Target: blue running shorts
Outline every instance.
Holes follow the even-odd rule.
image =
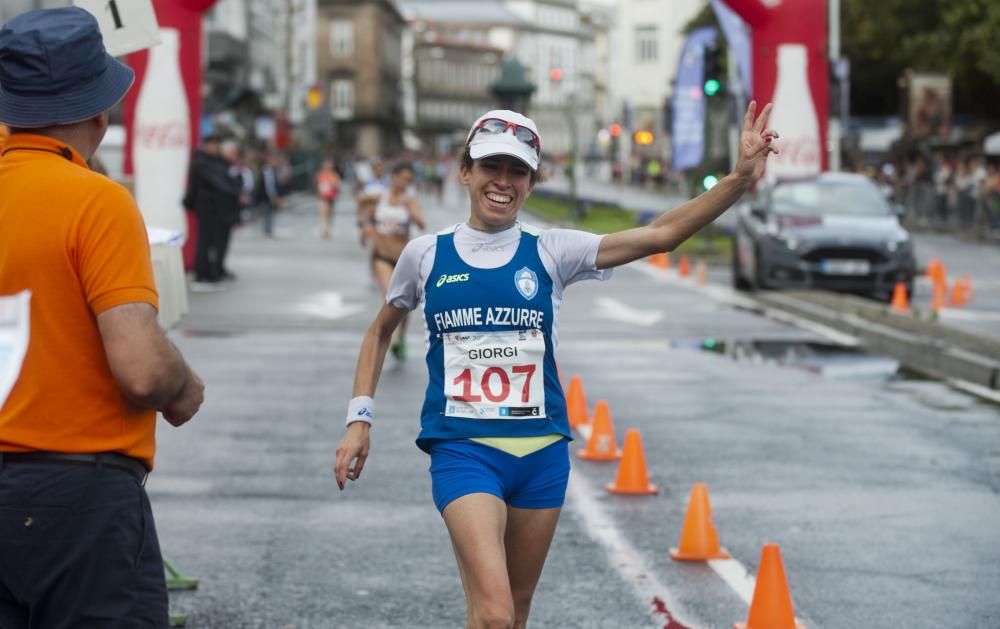
[[[518,457],[491,446],[463,439],[434,441],[430,446],[432,487],[433,498],[440,513],[455,499],[473,493],[488,493],[494,495],[515,508],[540,509],[561,507],[564,502],[570,469],[567,440],[563,439],[522,457]]]

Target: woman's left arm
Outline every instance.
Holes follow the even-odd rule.
[[[417,199],[410,197],[407,205],[411,220],[421,231],[426,230],[426,225],[421,206]]]
[[[745,114],[739,148],[739,154],[735,168],[714,187],[695,198],[661,215],[648,225],[609,234],[602,238],[596,261],[597,268],[602,269],[614,267],[660,252],[671,251],[719,216],[742,197],[762,175],[769,154],[778,152],[771,143],[779,135],[773,130],[764,128],[772,107],[769,103],[755,119],[756,103],[751,101]]]

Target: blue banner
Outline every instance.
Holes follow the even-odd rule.
[[[735,59],[741,84],[740,89],[736,90],[742,97],[742,102],[738,104],[740,110],[744,109],[747,101],[752,97],[752,64],[750,36],[746,23],[722,0],[711,0],[712,7]]]
[[[692,32],[685,42],[680,59],[676,76],[676,85],[673,100],[672,151],[672,170],[680,171],[695,167],[701,162],[704,154],[704,129],[706,108],[705,97],[703,90],[704,72],[704,51],[706,47],[714,46],[718,32],[712,27],[702,27]]]

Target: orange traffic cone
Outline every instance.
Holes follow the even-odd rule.
[[[968,273],[958,278],[954,283],[950,299],[950,305],[957,307],[961,307],[967,304],[972,298],[971,276]]]
[[[649,482],[640,433],[635,429],[629,429],[626,434],[624,448],[615,483],[606,485],[607,492],[617,494],[640,495],[659,494],[659,488]]]
[[[651,265],[657,268],[665,270],[669,269],[670,263],[668,254],[664,252],[661,252],[651,255],[648,259]]]
[[[697,285],[705,285],[707,282],[707,271],[705,263],[702,261],[698,261],[696,265],[695,277]]]
[[[572,376],[566,397],[567,407],[567,411],[570,427],[575,428],[588,423],[588,413],[586,400],[581,378],[576,375]]]
[[[620,459],[623,453],[617,449],[616,437],[607,401],[598,401],[595,406],[595,411],[590,436],[584,449],[577,451],[577,455],[582,459],[594,461],[610,461]]]
[[[925,271],[926,276],[933,281],[939,276],[942,265],[940,261],[936,256],[932,256],[927,265]]]
[[[910,308],[905,285],[903,282],[897,282],[895,285],[890,306],[891,310],[903,313],[909,313]]]
[[[707,485],[703,483],[695,483],[692,487],[685,519],[678,547],[669,549],[669,553],[673,559],[684,561],[698,561],[729,558],[730,554],[720,546],[716,529],[712,521]]]
[[[680,277],[688,277],[690,274],[690,258],[686,255],[682,255],[678,268],[678,270]]]
[[[735,623],[735,629],[803,629],[803,625],[796,621],[778,544],[765,544],[762,553],[754,593],[746,623]]]
[[[933,312],[938,312],[945,307],[947,296],[947,286],[944,280],[939,276],[933,280],[932,287],[932,293],[931,308]]]

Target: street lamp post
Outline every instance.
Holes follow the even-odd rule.
[[[576,121],[576,102],[575,95],[571,93],[568,96],[566,101],[567,113],[567,123],[569,127],[570,152],[568,173],[570,190],[570,207],[573,214],[574,218],[578,220],[583,218],[583,212],[578,199],[577,170],[578,142],[578,131]]]
[[[537,87],[525,77],[524,67],[513,57],[509,57],[502,62],[501,75],[498,80],[491,85],[491,91],[497,99],[501,109],[509,109],[527,115],[528,105],[532,95]]]

